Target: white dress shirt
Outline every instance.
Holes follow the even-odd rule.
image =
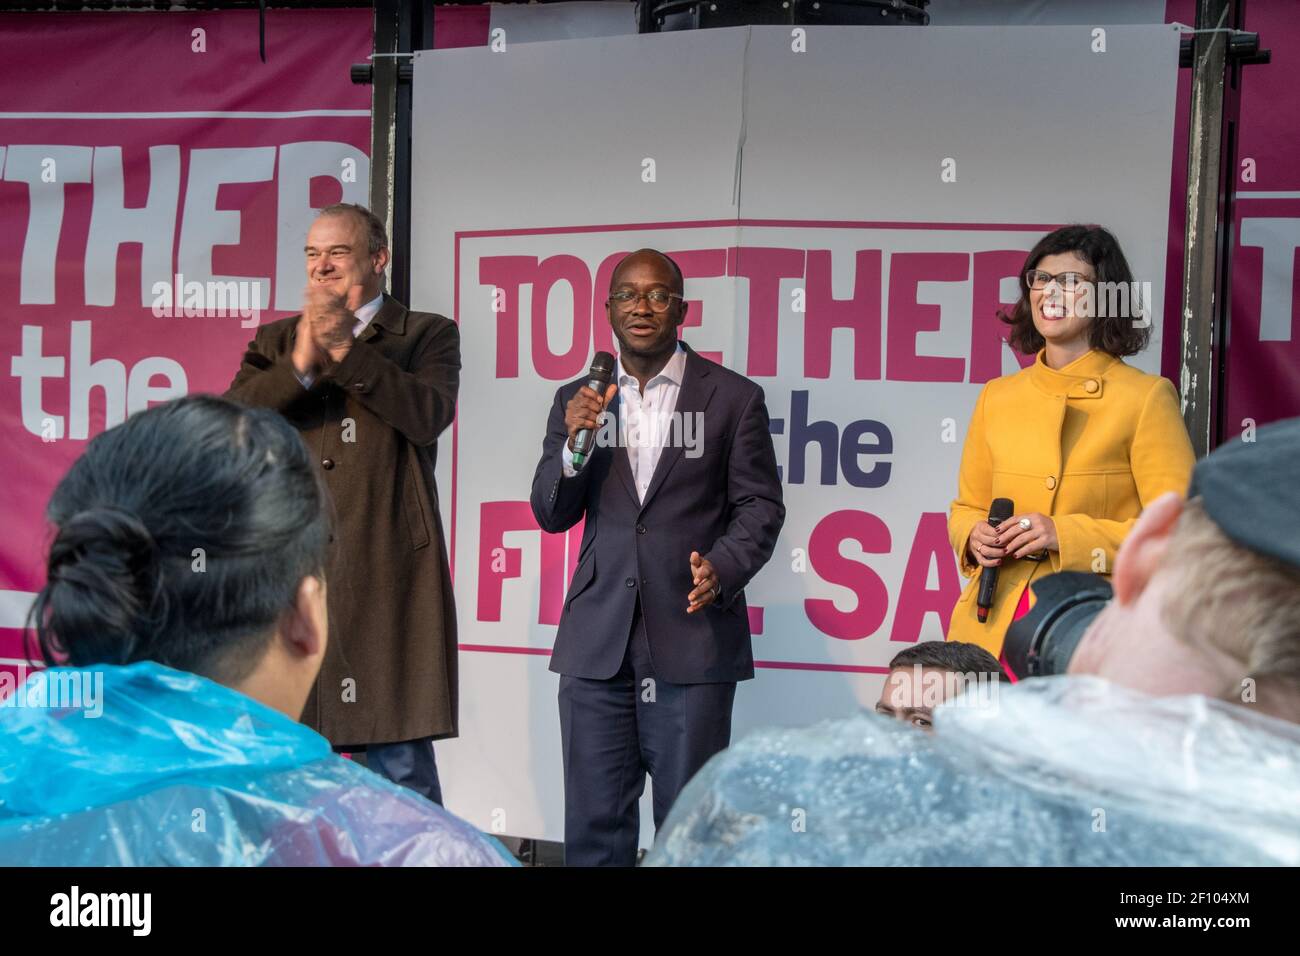
[[[626,443],[627,453],[639,499],[644,503],[645,495],[666,443],[670,439],[672,415],[675,411],[686,367],[686,353],[679,342],[676,351],[661,371],[647,382],[643,395],[636,377],[626,371],[619,356],[617,381],[620,404],[619,424],[620,430],[619,440]],[[574,477],[577,473],[573,466],[573,454],[566,439],[562,451],[562,464],[565,477]]]
[[[354,313],[356,320],[353,327],[352,334],[355,340],[375,316],[381,308],[383,303],[383,294],[382,292],[373,299],[358,308]],[[298,374],[295,369],[295,374],[304,388],[309,388],[314,380],[314,376],[310,374]]]

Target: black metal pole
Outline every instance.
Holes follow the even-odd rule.
[[[1221,177],[1220,184],[1221,206],[1216,257],[1218,284],[1218,299],[1215,311],[1215,378],[1213,447],[1221,444],[1234,426],[1227,419],[1228,395],[1228,363],[1231,346],[1231,326],[1233,273],[1232,268],[1235,243],[1235,195],[1237,190],[1239,170],[1237,156],[1240,127],[1241,80],[1243,59],[1234,56],[1230,46],[1222,107],[1223,123]],[[1245,26],[1245,0],[1236,0],[1233,6],[1231,26],[1239,30]]]
[[[1214,350],[1222,344],[1215,332],[1221,327],[1222,296],[1217,294],[1227,277],[1218,273],[1221,266],[1220,229],[1224,227],[1224,100],[1230,35],[1227,31],[1234,23],[1234,0],[1198,0],[1196,28],[1199,32],[1193,37],[1193,52],[1184,264],[1182,294],[1182,329],[1180,385],[1184,418],[1197,457],[1210,452],[1218,435],[1215,395],[1222,386]],[[1231,168],[1231,154],[1226,157]]]
[[[390,55],[398,50],[398,0],[377,0],[374,7],[374,29],[373,52],[378,55],[371,59],[369,80],[372,84],[372,110],[370,208],[385,224],[390,237],[390,247],[394,244],[393,212],[395,207],[394,187],[394,129],[397,101],[399,59]]]
[[[391,295],[410,305],[410,236],[412,83],[406,82],[397,84],[393,129],[393,144],[392,189],[393,200],[391,233],[392,263],[390,274]],[[394,4],[397,10],[397,53],[410,53],[420,48],[424,40],[424,3],[381,1]],[[399,63],[398,70],[404,58],[390,58]]]

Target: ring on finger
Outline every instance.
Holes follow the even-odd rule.
[[[1024,530],[1028,530],[1031,528],[1032,524],[1031,520],[1027,517],[1022,517],[1018,523],[1020,528]]]

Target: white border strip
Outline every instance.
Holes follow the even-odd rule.
[[[162,118],[185,119],[219,118],[242,119],[287,119],[317,117],[371,117],[371,110],[333,110],[324,109],[279,112],[233,111],[176,111],[154,112],[0,112],[0,119],[118,120],[125,119],[158,119]]]
[[[23,628],[26,624],[27,615],[37,594],[30,592],[0,590],[0,628]]]
[[[1238,190],[1235,194],[1235,199],[1300,199],[1300,191],[1248,191]]]

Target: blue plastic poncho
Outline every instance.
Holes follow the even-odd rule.
[[[757,732],[712,759],[681,793],[646,861],[647,865],[910,865],[1207,866],[1300,864],[1300,727],[1201,696],[1151,698],[1095,678],[1057,677],[1023,681],[982,705],[960,705],[961,697],[936,709],[934,734],[869,713],[810,727]]]
[[[428,801],[333,753],[325,737],[242,694],[196,675],[144,662],[122,667],[56,668],[34,673],[0,704],[0,865],[508,865],[513,862],[499,843]]]

